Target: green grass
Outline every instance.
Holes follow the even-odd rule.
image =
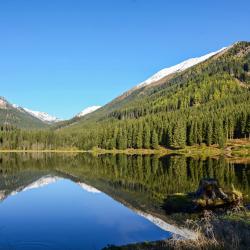
[[[237,139],[235,140],[229,140],[223,149],[218,146],[219,145],[214,145],[208,146],[204,144],[191,146],[187,146],[181,149],[175,149],[171,148],[159,147],[159,149],[135,149],[131,148],[122,150],[114,149],[106,150],[108,149],[94,148],[88,152],[96,154],[120,154],[120,153],[132,155],[135,154],[156,154],[161,155],[178,154],[182,154],[186,156],[197,157],[202,158],[218,156],[223,155],[226,157],[235,158],[240,158],[250,159],[250,139]]]
[[[239,212],[234,212],[234,213],[221,216],[220,218],[227,221],[236,222],[240,222],[248,225],[249,227],[250,225],[250,211],[243,211]]]

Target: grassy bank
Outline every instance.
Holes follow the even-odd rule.
[[[250,139],[235,139],[233,140],[229,140],[226,144],[224,148],[221,148],[217,145],[206,146],[205,144],[190,146],[186,146],[185,148],[179,149],[159,147],[158,149],[135,149],[131,148],[122,150],[114,149],[107,150],[109,149],[94,148],[91,150],[81,150],[77,148],[71,148],[49,149],[42,150],[38,149],[30,149],[24,150],[20,149],[0,149],[0,153],[10,153],[8,152],[18,153],[22,152],[33,153],[39,152],[46,153],[84,153],[88,152],[96,155],[105,154],[113,154],[144,155],[150,155],[154,154],[162,156],[166,155],[175,154],[182,154],[186,156],[199,157],[214,157],[222,155],[229,158],[243,160],[246,162],[250,161]]]
[[[235,139],[233,140],[229,140],[226,144],[224,148],[221,148],[217,145],[206,146],[205,144],[198,145],[192,146],[187,146],[184,148],[178,149],[159,147],[159,149],[127,149],[123,150],[113,149],[109,150],[105,149],[95,148],[90,151],[96,154],[117,154],[121,153],[130,154],[156,154],[160,155],[177,154],[183,154],[187,156],[197,156],[202,157],[215,156],[224,155],[228,157],[237,158],[250,158],[250,139]]]

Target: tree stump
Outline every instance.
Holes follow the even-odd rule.
[[[202,179],[199,184],[199,186],[196,192],[195,193],[195,197],[194,202],[198,205],[205,207],[206,206],[212,206],[225,205],[231,203],[240,201],[242,199],[242,195],[240,192],[236,192],[234,189],[230,192],[227,193],[223,191],[219,184],[217,180],[212,178],[207,178],[209,179]]]
[[[164,202],[163,208],[165,209],[168,214],[182,212],[186,213],[190,213],[206,209],[210,209],[225,208],[225,209],[239,206],[242,206],[243,200],[243,194],[235,189],[233,185],[232,185],[231,189],[223,190],[220,186],[217,180],[212,178],[205,179],[201,179],[198,188],[196,192],[186,193],[177,193],[168,195]]]
[[[200,180],[199,186],[196,192],[196,196],[197,198],[201,198],[202,197],[206,199],[210,199],[215,200],[213,199],[219,198],[226,201],[228,200],[228,195],[225,193],[223,191],[220,187],[218,181],[215,179],[210,178],[208,179],[204,179]]]

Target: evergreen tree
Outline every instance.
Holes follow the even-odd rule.
[[[136,135],[136,148],[139,149],[143,147],[143,128],[142,123],[139,123]]]
[[[150,147],[150,141],[151,137],[150,133],[150,129],[148,125],[149,124],[145,124],[144,128],[143,139],[143,146],[145,149],[149,149]]]
[[[212,143],[212,136],[213,132],[212,121],[207,123],[206,138],[206,143],[209,147]]]
[[[152,135],[151,142],[153,150],[154,149],[158,149],[159,148],[158,137],[158,136],[155,130],[153,130]]]
[[[186,143],[186,127],[184,123],[182,121],[178,120],[173,130],[172,145],[173,146],[177,148],[181,148],[185,147]]]

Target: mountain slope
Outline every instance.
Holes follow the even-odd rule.
[[[161,79],[148,85],[143,85],[139,88],[135,88],[125,93],[106,105],[85,117],[70,124],[60,130],[61,132],[68,133],[79,131],[83,135],[78,140],[82,147],[89,148],[96,146],[107,148],[123,147],[152,147],[153,139],[161,145],[172,146],[206,142],[207,144],[214,143],[223,143],[226,139],[248,135],[250,128],[250,96],[249,92],[250,80],[250,42],[238,42],[228,48],[218,52],[202,62],[181,71],[165,76]],[[240,125],[241,121],[245,124]]]
[[[173,89],[172,85],[182,84],[186,84],[190,81],[197,76],[202,75],[202,72],[211,65],[213,66],[208,70],[213,72],[205,73],[211,76],[221,73],[229,75],[228,71],[232,70],[239,71],[243,71],[243,73],[237,72],[238,76],[233,78],[237,81],[236,85],[239,86],[240,79],[240,74],[244,74],[248,77],[245,81],[248,81],[249,72],[246,73],[243,69],[243,65],[241,65],[241,69],[237,69],[236,65],[232,65],[236,68],[228,69],[230,63],[235,64],[233,56],[230,56],[231,52],[233,51],[242,45],[247,47],[247,50],[249,50],[249,42],[240,42],[232,46],[227,49],[224,48],[216,52],[208,54],[210,58],[206,61],[200,63],[181,72],[177,72],[170,75],[164,76],[163,78],[145,85],[140,85],[140,88],[134,88],[126,92],[109,103],[91,114],[81,120],[77,124],[82,125],[86,124],[85,120],[89,121],[87,122],[94,121],[101,119],[102,120],[108,117],[113,117],[117,118],[117,113],[124,111],[127,116],[129,112],[137,109],[141,110],[142,108],[141,104],[146,107],[144,108],[154,109],[164,105],[163,103],[158,105],[157,106],[155,100],[164,99],[164,95],[166,94],[165,97],[169,97]],[[247,51],[246,59],[249,60],[249,51]],[[143,115],[141,114],[137,114],[136,117]],[[199,87],[199,85],[195,85],[195,87]],[[161,93],[163,92],[169,92],[169,93]],[[158,96],[162,95],[160,99]],[[220,65],[220,59],[222,62]],[[205,56],[200,58],[207,57]],[[214,67],[218,67],[217,69]]]
[[[47,127],[47,124],[27,112],[23,109],[14,105],[10,104],[5,98],[1,97],[0,98],[0,125],[4,125],[13,126],[19,128],[30,129],[39,128],[43,128]]]

